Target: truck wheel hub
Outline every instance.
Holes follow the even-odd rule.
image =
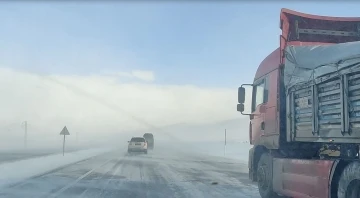
[[[266,166],[261,166],[258,171],[258,181],[259,187],[263,188],[261,189],[266,189],[268,187],[267,182],[266,170]]]
[[[346,198],[356,198],[360,197],[360,180],[353,180],[349,185],[347,190],[346,193]]]

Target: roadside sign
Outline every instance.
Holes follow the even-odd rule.
[[[60,133],[60,135],[70,135],[70,134],[66,126],[65,126]]]
[[[65,137],[66,135],[70,135],[70,134],[66,126],[64,126],[64,127],[60,133],[60,135],[63,135],[64,136],[63,141],[63,155],[64,157],[65,145]]]

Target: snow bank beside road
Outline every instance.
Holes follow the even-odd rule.
[[[218,141],[213,141],[211,142],[206,141],[202,142],[188,142],[185,144],[177,146],[182,150],[187,151],[193,153],[198,153],[211,156],[223,157],[237,160],[242,162],[243,163],[247,163],[248,161],[249,149],[253,146],[248,143],[238,142],[234,141],[230,142],[227,142],[226,149],[225,151],[224,146],[224,142]]]
[[[47,156],[45,156],[28,159],[7,163],[0,164],[0,187],[18,182],[33,176],[53,170],[60,167],[98,155],[113,150],[109,148],[99,148],[97,149],[91,149],[74,152],[69,153],[65,153],[65,156],[62,156],[62,154],[58,154]]]
[[[224,142],[212,142],[210,143],[203,143],[205,144],[199,148],[202,148],[202,152],[209,155],[222,157],[234,159],[239,160],[246,163],[248,162],[249,149],[253,146],[247,143],[237,142],[228,142],[226,146],[226,149],[224,149]]]

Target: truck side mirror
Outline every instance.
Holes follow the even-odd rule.
[[[237,104],[237,111],[239,112],[243,112],[244,110],[244,104]]]
[[[243,104],[245,101],[245,88],[243,87],[239,87],[238,90],[238,103]]]
[[[251,115],[252,96],[253,86],[252,84],[244,84],[239,87],[238,90],[238,99],[237,110],[239,113],[240,111],[242,115]]]

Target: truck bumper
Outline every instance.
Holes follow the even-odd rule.
[[[144,152],[148,149],[141,148],[128,148],[128,152]]]

